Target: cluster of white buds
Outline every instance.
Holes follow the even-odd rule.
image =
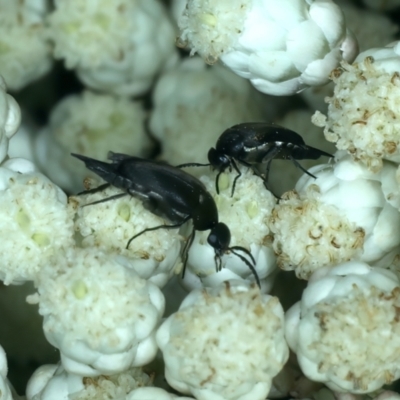
[[[257,92],[248,81],[236,75],[221,65],[217,65],[212,68],[208,68],[200,57],[194,57],[183,61],[178,67],[164,73],[156,84],[153,94],[153,100],[154,106],[151,114],[150,125],[152,132],[162,143],[162,158],[175,165],[190,162],[204,163],[209,149],[214,146],[220,134],[229,127],[245,121],[262,121],[273,118],[277,108],[275,104],[276,100]],[[197,174],[197,170],[193,170],[193,174]]]
[[[0,207],[2,211],[2,227],[0,231],[0,239],[3,251],[0,256],[0,278],[6,284],[13,284],[22,283],[28,280],[34,280],[40,269],[52,261],[52,257],[64,250],[74,245],[72,213],[67,206],[67,197],[64,192],[36,169],[32,163],[26,160],[18,159],[9,159],[0,164]]]
[[[312,272],[324,266],[333,266],[344,261],[355,260],[367,262],[375,266],[388,267],[397,257],[400,252],[400,215],[397,208],[388,201],[391,191],[396,191],[397,187],[389,186],[395,182],[396,167],[390,163],[386,163],[380,173],[373,174],[363,165],[352,160],[349,155],[339,154],[334,165],[322,165],[311,168],[310,172],[315,175],[317,179],[304,174],[295,187],[295,191],[286,193],[281,201],[275,206],[270,219],[270,227],[274,235],[274,248],[278,256],[278,265],[285,270],[294,270],[299,278],[308,279]]]
[[[400,42],[394,42],[386,47],[367,50],[360,54],[352,65],[345,63],[332,74],[335,85],[333,96],[328,99],[329,104],[327,117],[318,112],[314,116],[313,122],[317,125],[324,127],[325,136],[329,141],[334,142],[339,150],[346,150],[356,160],[360,160],[373,171],[377,172],[382,168],[383,160],[387,160],[400,163],[400,140],[397,133],[400,128],[400,123],[397,118],[398,110],[398,93],[400,85],[400,79],[398,71],[400,70]]]
[[[272,378],[282,369],[289,355],[288,349],[284,336],[284,320],[283,310],[277,298],[263,294],[254,285],[251,287],[243,283],[232,281],[218,287],[192,291],[184,300],[178,312],[170,316],[157,331],[157,342],[163,354],[166,367],[165,376],[169,384],[182,393],[192,394],[198,400],[214,399],[241,400],[249,399],[256,400],[265,399],[271,387]]]
[[[346,29],[344,16],[339,6],[331,0],[282,0],[278,1],[268,0],[264,1],[250,0],[222,0],[216,1],[188,0],[185,8],[178,21],[181,32],[180,43],[189,45],[192,54],[197,52],[209,63],[214,63],[219,59],[237,74],[250,80],[255,87],[262,92],[275,95],[287,95],[296,93],[310,86],[318,86],[328,82],[330,72],[337,67],[342,59],[352,63],[358,51],[357,41],[351,32]]]
[[[181,238],[177,229],[170,230],[162,229],[147,232],[132,240],[127,248],[128,241],[137,234],[146,229],[165,224],[164,219],[157,216],[145,208],[141,200],[131,196],[125,196],[120,199],[106,200],[112,196],[122,192],[118,189],[111,187],[103,191],[71,198],[70,205],[76,210],[75,223],[75,228],[82,238],[81,245],[86,248],[95,248],[112,256],[118,263],[132,269],[143,279],[148,279],[159,287],[163,287],[175,273],[179,273],[181,267],[180,260]],[[106,201],[91,205],[90,203],[102,200]]]
[[[38,293],[29,297],[30,303],[39,303],[39,312],[44,318],[43,327],[45,335],[49,342],[60,350],[62,364],[67,372],[88,377],[102,374],[111,375],[124,371],[131,367],[145,365],[153,359],[157,351],[155,340],[155,330],[164,311],[164,298],[157,286],[140,278],[134,271],[119,264],[112,258],[95,249],[90,249],[72,249],[55,257],[53,264],[43,267],[36,281]]]
[[[310,379],[317,382],[323,382],[329,387],[339,392],[368,393],[380,388],[385,384],[389,384],[400,377],[397,360],[400,356],[400,322],[399,318],[400,300],[400,283],[396,275],[389,271],[379,268],[372,268],[366,264],[357,262],[349,262],[330,268],[323,268],[313,274],[302,296],[301,301],[295,304],[286,314],[286,337],[289,345],[296,355],[303,372]]]
[[[47,36],[45,24],[45,19],[49,12],[50,6],[48,0],[13,1],[5,0],[0,0],[0,72],[6,81],[8,87],[12,90],[19,90],[23,88],[31,82],[39,78],[48,72],[52,66],[51,48]]]
[[[175,35],[174,28],[161,1],[157,0],[91,0],[83,2],[76,0],[56,0],[54,10],[48,18],[50,26],[49,31],[50,37],[54,43],[54,54],[56,58],[64,59],[67,68],[75,68],[81,80],[88,86],[95,89],[111,92],[120,95],[140,95],[149,89],[155,76],[162,68],[174,65],[177,60],[177,55],[174,49]]]
[[[241,168],[241,175],[236,182],[232,196],[233,185],[238,174],[234,169],[230,172],[221,174],[218,180],[219,194],[216,193],[216,181],[217,171],[204,175],[200,179],[205,185],[208,192],[212,194],[218,208],[219,220],[229,227],[231,234],[231,247],[239,246],[244,248],[251,253],[255,261],[255,271],[261,283],[262,292],[268,292],[272,286],[276,270],[276,258],[273,251],[271,233],[267,223],[272,210],[276,202],[274,196],[265,188],[263,180],[247,168]],[[235,279],[247,281],[247,283],[254,282],[256,277],[246,262],[240,258],[243,257],[252,263],[248,255],[239,249],[229,251],[221,257],[221,270],[217,270],[219,261],[215,259],[215,250],[206,242],[210,231],[197,232],[189,252],[188,265],[185,273],[184,284],[188,289],[200,288],[204,286],[218,286],[227,280]]]

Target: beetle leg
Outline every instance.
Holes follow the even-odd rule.
[[[182,254],[183,258],[183,262],[182,279],[184,279],[185,272],[188,259],[188,253],[191,246],[194,240],[195,234],[195,229],[193,228],[191,233],[185,244]]]
[[[236,182],[241,175],[241,172],[237,166],[234,160],[232,158],[231,162],[231,166],[232,164],[235,170],[236,170],[237,174],[233,182],[231,193],[231,197],[233,197],[234,192],[236,184]]]
[[[172,229],[177,228],[181,226],[190,219],[190,217],[186,217],[180,222],[176,224],[170,225],[164,225],[166,224],[155,226],[156,227],[147,228],[143,230],[129,239],[128,243],[127,241],[126,249],[128,249],[130,245],[131,242],[136,238],[147,232],[156,230],[161,229]]]
[[[303,167],[302,167],[300,163],[292,157],[289,157],[290,160],[300,169],[305,173],[311,177],[314,177],[312,178],[317,179],[316,176],[315,176],[308,171]]]
[[[220,194],[219,189],[219,180],[220,176],[224,170],[220,170],[217,175],[216,178],[216,183],[215,181],[216,187],[216,191],[218,195]]]
[[[98,204],[103,203],[108,201],[117,199],[122,197],[128,195],[128,193],[124,192],[109,197],[98,200],[84,205],[81,207],[86,207],[86,206]]]
[[[180,168],[193,167],[210,166],[211,164],[192,163],[184,163],[186,164],[181,164],[176,166],[176,168]]]
[[[215,262],[216,270],[217,273],[221,271],[222,267],[222,260],[220,255],[216,253],[215,254],[214,258]]]

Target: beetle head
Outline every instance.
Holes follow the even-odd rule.
[[[211,148],[208,153],[208,159],[212,167],[217,169],[221,172],[225,170],[226,168],[230,166],[231,162],[229,158],[223,153],[219,151],[214,148]]]
[[[255,269],[255,260],[251,253],[243,247],[237,246],[229,247],[231,236],[229,228],[225,224],[220,222],[215,225],[212,229],[207,239],[209,245],[213,247],[215,251],[215,258],[217,269],[217,271],[220,271],[222,267],[222,262],[221,258],[223,254],[227,252],[231,252],[241,259],[249,268],[253,274],[256,282],[259,288],[261,288],[260,280],[257,273]],[[251,262],[250,262],[244,257],[236,251],[240,251],[244,253],[250,258]]]
[[[209,235],[207,239],[208,244],[214,248],[217,255],[222,255],[229,247],[231,236],[229,228],[225,224],[220,222],[215,225],[211,230]]]

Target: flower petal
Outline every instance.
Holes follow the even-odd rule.
[[[287,41],[287,52],[298,70],[302,72],[307,68],[308,64],[315,60],[322,58],[328,53],[330,52],[330,48],[322,31],[313,21],[309,20],[296,25],[293,29],[288,32]]]

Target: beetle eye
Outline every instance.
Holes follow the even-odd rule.
[[[211,231],[207,239],[208,244],[214,248],[217,254],[221,254],[225,252],[229,247],[231,236],[229,229],[226,225],[222,223],[218,223]]]
[[[226,167],[230,165],[230,161],[226,156],[225,154],[213,148],[211,148],[208,153],[208,159],[210,163],[213,167]]]

